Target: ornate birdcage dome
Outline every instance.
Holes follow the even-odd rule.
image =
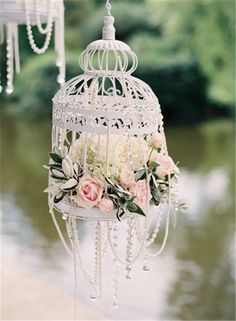
[[[162,117],[160,111],[160,107],[157,99],[150,87],[141,80],[131,75],[137,66],[137,56],[126,43],[113,39],[106,39],[106,34],[104,30],[104,39],[92,42],[81,55],[80,60],[80,65],[84,72],[82,75],[74,78],[67,83],[58,91],[53,100],[53,124],[59,127],[74,131],[79,131],[97,134],[106,134],[108,129],[110,134],[148,134],[157,130]],[[112,17],[106,17],[104,21],[112,23]],[[113,25],[107,25],[105,28],[111,27]]]

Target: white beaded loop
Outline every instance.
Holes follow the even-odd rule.
[[[36,0],[36,14],[37,26],[38,30],[41,34],[45,34],[49,32],[51,24],[52,24],[53,16],[52,12],[53,8],[53,1],[55,0],[47,0],[48,3],[47,14],[48,12],[47,21],[45,28],[42,27],[42,24],[40,19],[39,8],[39,0]]]
[[[57,82],[62,86],[65,82],[65,70],[64,35],[64,9],[63,0],[47,0],[42,1],[38,0],[22,0],[18,1],[6,0],[1,3],[0,18],[1,22],[6,25],[6,53],[7,51],[6,68],[6,90],[7,94],[11,94],[13,91],[13,82],[14,72],[19,73],[20,71],[20,60],[18,38],[18,24],[26,24],[26,30],[30,46],[35,53],[42,54],[48,49],[53,31],[53,26],[55,26],[55,42],[56,62],[59,72],[57,79]],[[45,36],[44,43],[40,49],[35,42],[32,30],[33,25],[37,26],[38,32]],[[2,24],[0,27],[0,43],[3,43],[4,37],[4,30]],[[46,23],[46,27],[42,27],[42,23]],[[2,90],[2,86],[0,86],[0,93]]]
[[[25,7],[26,19],[26,23],[27,33],[30,45],[33,51],[38,54],[43,54],[48,48],[51,38],[52,31],[53,25],[53,21],[52,12],[50,13],[49,14],[50,19],[48,24],[47,27],[47,31],[45,41],[42,47],[40,49],[36,44],[33,36],[31,23],[29,9],[29,4],[28,0],[25,0]],[[52,9],[53,1],[50,1],[50,11],[52,11]]]

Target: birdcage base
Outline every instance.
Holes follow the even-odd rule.
[[[87,208],[89,209],[82,208],[78,206],[71,208],[71,204],[65,201],[62,201],[54,205],[55,209],[59,211],[64,217],[65,218],[73,211],[78,219],[87,220],[101,220],[106,221],[117,220],[116,214],[116,210],[109,213],[105,213],[100,210],[97,208]],[[128,212],[121,218],[123,219],[128,217],[129,213]]]

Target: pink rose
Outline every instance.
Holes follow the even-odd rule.
[[[147,206],[148,198],[148,190],[147,181],[145,180],[141,180],[137,181],[134,187],[130,190],[132,196],[136,196],[135,200],[133,201],[136,203],[141,207],[144,208]]]
[[[103,197],[99,203],[99,208],[102,212],[107,213],[112,212],[114,209],[114,205],[111,199],[106,197]]]
[[[156,170],[156,173],[159,178],[163,178],[167,175],[171,173],[175,170],[176,166],[173,161],[171,157],[169,156],[158,153],[155,155],[153,155],[152,160],[153,161],[157,162],[159,165]]]
[[[103,191],[103,184],[99,179],[93,178],[89,176],[83,176],[79,181],[79,183],[76,189],[77,192],[78,202],[79,205],[85,208],[89,208],[98,204],[101,199]]]
[[[130,188],[135,185],[136,181],[135,183],[135,176],[134,172],[133,172],[129,170],[124,170],[126,171],[122,171],[120,175],[119,180],[122,186],[128,188]]]
[[[150,146],[156,148],[161,148],[163,143],[163,138],[161,134],[159,133],[154,134],[150,135],[147,141]]]

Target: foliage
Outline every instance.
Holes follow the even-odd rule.
[[[208,0],[170,0],[166,1],[156,0],[124,1],[118,0],[112,2],[112,11],[115,17],[115,24],[117,32],[117,39],[126,41],[137,54],[139,58],[139,66],[135,75],[148,82],[158,96],[167,120],[177,123],[191,123],[203,120],[216,114],[228,115],[232,112],[234,104],[234,87],[235,83],[234,70],[234,10],[235,4],[233,0],[218,1]],[[52,54],[46,54],[45,58],[33,55],[30,51],[25,32],[25,26],[20,27],[22,70],[15,84],[16,91],[13,99],[19,102],[18,110],[21,115],[31,117],[48,117],[50,113],[49,105],[52,97],[56,90],[56,71]],[[81,1],[67,0],[65,4],[65,38],[66,48],[77,57],[79,52],[90,42],[101,37],[102,20],[105,12],[104,1],[96,0]],[[68,68],[67,73],[67,79],[76,74],[76,59],[67,53]],[[41,39],[36,33],[36,41],[40,44]],[[4,63],[2,58],[1,68]],[[4,67],[2,73],[4,78]]]

